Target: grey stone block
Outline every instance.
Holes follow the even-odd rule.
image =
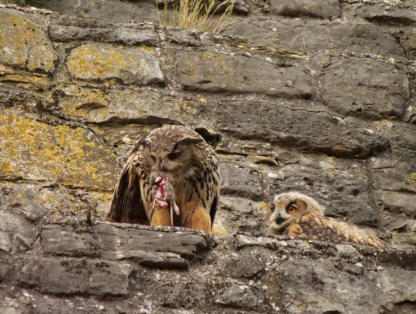
[[[271,12],[279,15],[292,16],[309,16],[323,18],[340,17],[341,11],[340,4],[338,0],[271,0]]]
[[[121,262],[113,262],[101,260],[96,260],[68,258],[49,258],[37,257],[29,260],[24,263],[19,275],[19,283],[27,285],[34,286],[44,293],[56,294],[85,295],[105,296],[110,295],[119,296],[128,294],[129,276],[133,268],[129,264]]]

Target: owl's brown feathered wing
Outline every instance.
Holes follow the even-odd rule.
[[[140,182],[140,170],[135,167],[134,162],[137,158],[138,148],[138,143],[133,150],[128,160],[123,168],[117,185],[114,192],[109,214],[107,216],[107,220],[115,222],[123,222],[145,224],[149,224],[143,202],[141,197]]]
[[[297,237],[318,240],[323,240],[341,243],[344,242],[350,242],[358,244],[369,245],[376,247],[383,247],[385,246],[384,242],[370,232],[365,229],[361,229],[354,225],[338,221],[332,218],[322,216],[312,213],[310,213],[299,217],[293,220],[285,232],[287,235]]]

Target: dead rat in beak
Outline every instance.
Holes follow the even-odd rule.
[[[165,207],[169,206],[170,216],[170,222],[173,227],[173,210],[177,216],[180,214],[179,208],[175,201],[175,195],[173,187],[168,181],[167,179],[157,176],[154,182],[154,188],[153,186],[155,200],[153,202],[153,208],[156,206]]]

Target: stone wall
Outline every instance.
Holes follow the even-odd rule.
[[[156,26],[157,14],[152,1],[31,1],[34,5],[56,11],[0,5],[0,313],[100,313],[185,312],[392,313],[416,312],[416,119],[415,90],[416,13],[413,1],[307,0],[236,1],[235,11],[221,35]],[[221,161],[222,195],[213,237],[185,229],[153,228],[103,223],[120,169],[137,137],[164,123],[183,124],[198,131],[215,147]],[[372,248],[266,236],[262,212],[265,203],[276,193],[295,189],[310,195],[326,206],[328,215],[374,229],[389,246],[380,252]]]

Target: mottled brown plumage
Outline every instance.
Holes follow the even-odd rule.
[[[219,193],[219,173],[218,160],[214,151],[199,134],[182,126],[170,125],[164,125],[163,127],[155,129],[137,142],[122,172],[114,193],[110,211],[107,217],[109,221],[136,223],[152,225],[170,225],[183,226],[210,232],[217,208]]]
[[[271,203],[270,210],[267,220],[269,225],[269,232],[272,234],[284,234],[295,237],[318,240],[325,240],[335,242],[349,242],[377,247],[385,247],[384,243],[370,230],[360,228],[354,225],[345,222],[341,222],[329,217],[324,217],[324,208],[315,200],[299,192],[287,192],[275,196],[273,202]]]

